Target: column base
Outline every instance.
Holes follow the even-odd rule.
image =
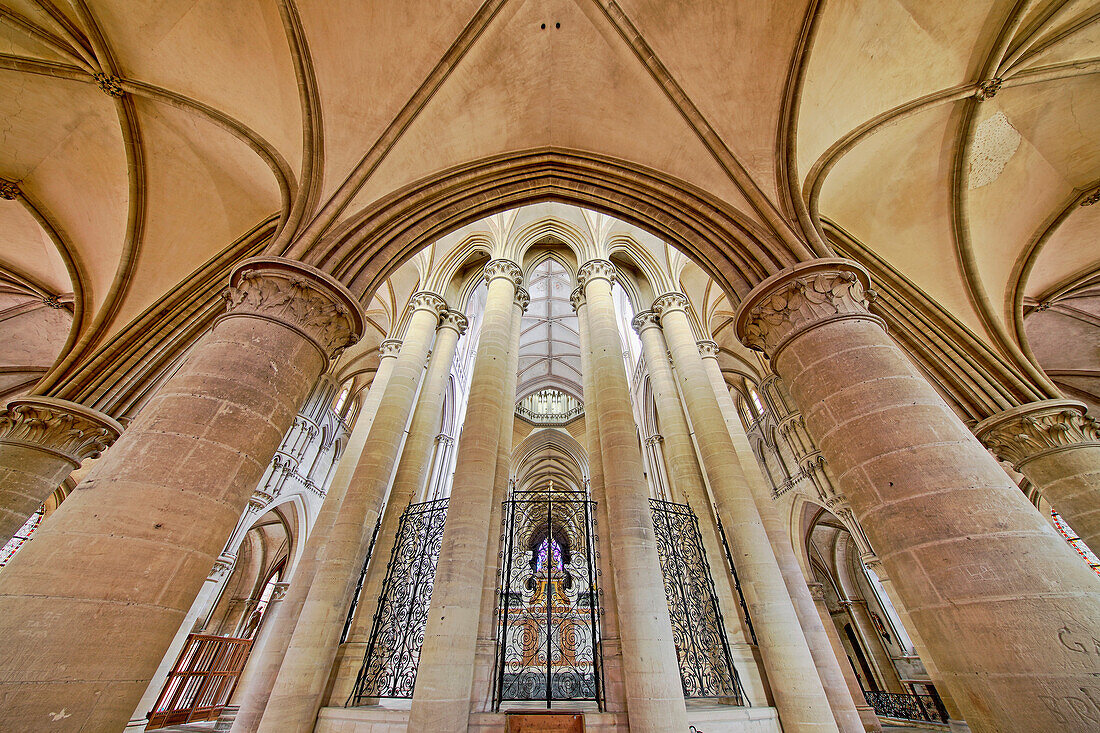
[[[338,648],[329,682],[329,689],[324,698],[328,706],[344,706],[353,692],[357,676],[364,660],[364,656],[366,652],[367,642],[344,642]]]
[[[325,707],[320,711],[314,733],[405,733],[409,722],[410,701],[390,699],[383,704],[354,708]],[[781,733],[777,711],[769,707],[736,707],[717,704],[708,700],[692,700],[687,703],[688,722],[698,729],[711,733]],[[628,733],[628,722],[625,712],[597,712],[592,702],[575,702],[562,701],[560,709],[580,712],[584,714],[586,730],[595,733]],[[470,713],[467,731],[471,733],[504,733],[506,724],[506,713],[475,713]],[[517,710],[532,710],[540,708],[536,703],[514,703],[510,705]]]

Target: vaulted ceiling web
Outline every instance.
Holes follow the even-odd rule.
[[[574,286],[564,266],[554,259],[547,259],[536,267],[527,280],[531,301],[521,325],[517,398],[521,399],[531,393],[546,388],[558,388],[580,398],[582,391],[581,384],[579,336],[577,318],[571,307],[569,296]]]

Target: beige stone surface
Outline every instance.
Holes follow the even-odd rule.
[[[781,526],[767,492],[760,502],[754,494],[738,456],[685,311],[686,299],[678,293],[661,296],[654,304],[664,332],[702,460],[727,537],[757,635],[771,691],[784,726],[791,731],[837,731],[837,725],[804,634],[782,568],[787,567],[798,573],[803,595],[810,600],[792,551],[783,554],[782,541],[790,549],[789,538],[773,542],[767,530],[770,525],[774,533]]]
[[[464,427],[458,443],[458,457],[418,670],[409,725],[410,729],[457,732],[467,728],[488,541],[503,410],[511,413],[513,406],[499,401],[499,390],[508,368],[516,287],[521,282],[522,270],[513,262],[497,259],[485,266],[489,286],[470,388]]]
[[[484,713],[491,709],[495,684],[490,677],[496,668],[497,638],[499,620],[500,552],[504,529],[502,525],[503,502],[507,499],[511,477],[512,453],[516,420],[514,411],[503,409],[501,413],[500,439],[493,485],[493,492],[482,594],[474,675],[471,691],[471,710]],[[519,342],[522,326],[522,317],[530,297],[523,288],[518,288],[514,302],[511,329],[508,344],[508,360],[500,393],[501,405],[515,404],[520,356]]]
[[[178,373],[164,385],[110,451],[5,571],[0,582],[3,681],[0,685],[0,715],[11,730],[122,730],[245,506],[266,465],[335,349],[345,346],[362,326],[357,304],[343,288],[311,269],[283,261],[253,260],[239,267],[233,278],[229,312],[196,346]],[[323,318],[306,321],[287,304],[311,302]]]
[[[320,556],[367,443],[372,423],[394,367],[400,341],[383,342],[380,362],[320,512],[303,550],[303,555],[290,579],[287,596],[267,623],[269,631],[264,639],[253,648],[235,697],[239,706],[231,729],[233,733],[251,733],[257,729],[284,658],[317,569]]]
[[[1039,489],[1040,493],[1094,552],[1100,549],[1100,423],[1086,413],[1084,404],[1070,400],[1047,400],[1010,409],[986,419],[975,427],[975,433],[984,444],[1022,473]]]
[[[586,302],[589,343],[581,346],[589,349],[594,391],[599,412],[598,423],[607,519],[605,535],[609,540],[622,649],[622,669],[627,710],[633,732],[681,730],[688,726],[667,604],[654,601],[665,596],[639,446],[622,357],[611,288],[614,266],[605,260],[593,260],[581,267],[580,278]]]
[[[39,397],[13,400],[0,410],[0,543],[6,543],[42,504],[85,459],[98,458],[122,433],[123,427],[109,416],[66,400]]]
[[[747,633],[741,620],[741,607],[734,594],[734,589],[707,490],[692,441],[691,433],[669,361],[668,350],[661,327],[652,311],[644,311],[635,317],[633,324],[640,337],[650,377],[650,384],[664,442],[664,451],[671,487],[680,500],[691,506],[697,517],[706,559],[709,565],[725,627],[729,645],[748,644]],[[761,706],[767,697],[761,676],[754,659],[750,656],[751,664],[738,666],[737,670],[749,701]],[[722,650],[710,650],[716,655]]]
[[[751,345],[766,349],[804,416],[807,427],[848,492],[853,511],[883,563],[928,650],[966,720],[973,730],[1035,730],[1089,729],[1100,659],[1087,644],[1075,644],[1100,624],[1100,582],[1044,520],[984,448],[915,369],[866,308],[867,275],[857,266],[846,261],[820,260],[791,269],[762,284],[742,305],[738,315],[738,334]]]
[[[328,682],[354,586],[364,562],[375,523],[391,479],[442,309],[446,306],[438,295],[424,292],[411,301],[412,312],[401,347],[366,439],[372,449],[363,451],[319,557],[318,565],[257,730],[264,731],[306,729],[313,724]]]
[[[427,477],[433,447],[444,404],[443,398],[459,338],[466,328],[466,318],[458,311],[448,310],[443,313],[436,335],[398,464],[386,502],[373,552],[360,593],[356,610],[346,641],[340,645],[339,659],[334,669],[331,689],[328,693],[328,705],[344,705],[352,692],[357,674],[362,665],[374,616],[377,609],[386,572],[391,560],[394,541],[399,527],[401,515],[421,490]]]

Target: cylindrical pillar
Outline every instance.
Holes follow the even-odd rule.
[[[445,393],[459,338],[467,328],[467,318],[457,310],[447,310],[441,314],[432,351],[405,442],[379,527],[373,558],[369,563],[347,639],[339,648],[329,704],[342,706],[350,695],[365,652],[402,514],[424,485],[443,408]]]
[[[322,550],[320,560],[259,725],[259,731],[307,730],[313,725],[326,688],[355,585],[364,562],[375,523],[391,479],[438,322],[447,305],[437,294],[421,291],[410,298],[411,313],[400,350],[366,441],[372,448],[363,452]]]
[[[519,338],[522,328],[522,318],[530,301],[528,290],[521,287],[516,290],[508,349],[508,361],[505,371],[505,381],[500,387],[500,399],[503,405],[512,407],[501,411],[501,421],[489,527],[489,538],[486,551],[486,564],[484,572],[474,677],[471,699],[475,710],[488,711],[492,706],[491,694],[494,686],[490,678],[494,669],[498,615],[497,593],[499,577],[502,515],[503,503],[507,498],[510,477],[515,414],[514,409],[518,379],[519,351]]]
[[[119,437],[123,429],[119,423],[105,414],[70,401],[49,397],[25,397],[12,400],[0,410],[0,547],[12,538],[27,520],[76,468],[87,458],[96,458]]]
[[[493,259],[485,267],[488,291],[463,428],[459,438],[458,458],[441,545],[430,608],[418,668],[408,730],[437,731],[441,733],[456,733],[467,730],[485,563],[502,420],[501,410],[510,411],[515,407],[500,401],[500,385],[505,383],[516,289],[522,282],[522,269],[511,260]]]
[[[864,641],[871,665],[878,675],[885,691],[897,693],[905,691],[891,659],[879,636],[871,617],[867,601],[861,598],[842,598],[840,602],[847,612],[855,631]]]
[[[235,268],[227,294],[228,310],[198,342],[179,371],[162,386],[112,448],[3,572],[0,587],[0,716],[9,730],[122,730],[300,406],[334,353],[357,336],[364,322],[356,299],[335,280],[313,268],[282,258],[254,258]]]
[[[731,644],[746,644],[745,632],[740,621],[740,605],[734,597],[734,590],[729,573],[725,571],[726,561],[720,542],[717,526],[680,397],[669,361],[667,345],[655,312],[646,310],[637,314],[632,323],[640,338],[650,379],[650,384],[662,433],[668,479],[674,496],[691,506],[698,519],[703,548],[715,580],[714,584],[726,629],[728,640]],[[739,669],[749,699],[762,703],[766,697],[759,673],[754,664],[752,669]],[[706,650],[713,655],[722,654],[722,649]],[[742,654],[742,658],[753,656]]]
[[[1096,727],[1100,659],[1091,640],[1100,624],[1100,579],[1081,562],[885,332],[881,319],[869,313],[869,277],[858,263],[836,258],[815,260],[786,269],[762,282],[742,302],[736,319],[738,335],[748,346],[766,351],[802,412],[807,427],[847,492],[854,514],[888,571],[916,627],[971,727],[980,730],[1083,730]]]
[[[865,566],[874,572],[898,615],[928,675],[950,718],[949,722],[952,731],[964,731],[969,730],[955,701],[948,686],[942,682],[942,677],[902,602],[893,584],[882,565],[881,561],[874,555],[864,555],[861,559]]]
[[[826,602],[823,584],[815,581],[807,584],[835,659],[844,661],[838,664],[842,677],[852,699],[863,705],[857,705],[857,709],[862,707],[871,711],[868,719],[861,716],[867,731],[882,731],[881,724],[873,709],[867,703],[861,687],[850,662]]]
[[[979,423],[974,430],[978,438],[1001,459],[1009,463],[1029,480],[1093,552],[1100,555],[1100,422],[1086,414],[1085,404],[1072,400],[1053,399],[1027,404],[1004,411]]]
[[[671,293],[659,297],[652,308],[660,318],[700,453],[739,573],[771,689],[785,731],[837,731],[837,725],[803,629],[802,620],[810,624],[818,617],[786,532],[765,486],[755,487],[748,480],[700,353],[686,310],[688,300],[680,293]],[[845,706],[845,730],[863,730],[853,706]]]
[[[398,340],[388,339],[381,343],[379,349],[379,364],[355,422],[347,444],[314,525],[307,538],[301,558],[292,573],[285,599],[268,622],[269,632],[254,648],[249,658],[237,698],[240,702],[233,722],[232,733],[251,733],[257,729],[316,572],[320,558],[357,466],[365,449],[373,421],[394,368],[401,344]]]
[[[570,301],[578,317],[578,330],[581,358],[581,369],[585,419],[586,447],[589,463],[589,495],[593,502],[597,537],[601,536],[607,541],[606,529],[609,525],[599,429],[599,407],[590,346],[592,342],[588,326],[587,304],[581,287],[571,292]],[[597,547],[600,608],[600,646],[604,692],[604,709],[611,712],[625,711],[625,694],[623,676],[621,642],[611,552]]]
[[[578,279],[585,295],[589,342],[580,346],[589,350],[599,411],[598,426],[608,524],[604,534],[609,540],[621,636],[623,673],[629,726],[634,733],[687,730],[688,723],[668,608],[664,601],[664,589],[642,460],[633,413],[612,294],[615,266],[607,260],[592,260],[579,267]]]

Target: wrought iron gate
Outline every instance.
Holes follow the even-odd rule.
[[[650,499],[659,556],[685,697],[729,697],[743,705],[743,693],[731,656],[709,566],[703,549],[696,516],[689,506],[656,499]]]
[[[444,499],[409,505],[402,515],[388,566],[364,659],[349,704],[355,706],[365,704],[365,699],[382,697],[407,698],[412,696],[432,593],[449,499]]]
[[[495,701],[498,710],[502,700],[543,700],[550,709],[554,700],[595,700],[602,706],[599,617],[593,504],[583,492],[549,490],[541,491],[517,491],[504,503],[502,563],[495,687]]]

